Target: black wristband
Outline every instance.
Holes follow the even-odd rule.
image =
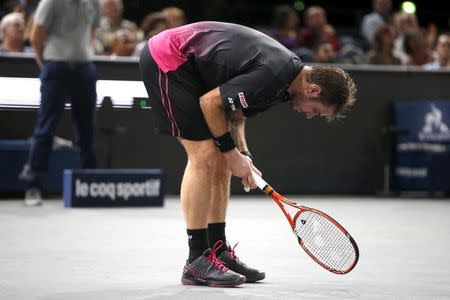
[[[213,138],[220,152],[227,152],[231,150],[236,147],[236,146],[230,132],[227,132],[221,136]]]
[[[252,154],[251,155],[250,151],[241,151],[240,153],[243,155],[247,156],[251,159],[253,159]]]

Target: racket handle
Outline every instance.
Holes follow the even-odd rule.
[[[268,186],[267,182],[263,180],[261,176],[260,176],[256,173],[253,171],[252,170],[252,174],[256,184],[260,190],[261,189],[263,192],[265,187],[267,184]]]

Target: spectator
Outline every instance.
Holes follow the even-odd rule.
[[[377,29],[382,25],[390,22],[391,15],[392,9],[392,0],[373,0],[372,4],[373,6],[373,10],[371,13],[364,16],[361,25],[361,34],[370,45],[372,45],[374,41],[374,36]]]
[[[142,50],[147,43],[148,39],[162,31],[169,28],[169,24],[164,14],[160,12],[156,12],[148,14],[141,23],[141,29],[143,30],[145,38],[144,41],[142,41],[136,46],[134,51],[133,56],[139,56]]]
[[[335,52],[339,51],[341,47],[340,43],[336,35],[334,27],[327,22],[327,17],[326,13],[322,7],[318,6],[311,6],[305,11],[304,18],[304,22],[305,26],[300,30],[299,36],[300,44],[305,47],[311,49],[316,49],[319,45],[323,43],[327,43],[331,44]]]
[[[128,29],[121,29],[116,31],[114,36],[112,40],[112,51],[111,56],[132,56],[133,53],[137,44],[137,35],[135,31]]]
[[[299,48],[300,45],[298,39],[297,32],[297,28],[299,20],[298,18],[297,11],[288,5],[280,5],[275,7],[274,11],[273,20],[273,24],[274,28],[271,32],[267,33],[273,38],[289,49],[293,50]]]
[[[426,42],[425,36],[421,30],[414,30],[406,33],[404,40],[404,48],[410,59],[407,61],[407,65],[413,65],[420,66],[425,64],[431,62],[432,58],[431,54]]]
[[[5,3],[7,4],[6,5],[7,11],[12,12],[18,12],[22,14],[23,14],[25,23],[25,29],[24,34],[25,42],[28,46],[29,37],[31,29],[32,22],[32,18],[38,4],[39,0],[10,0]]]
[[[394,40],[395,37],[393,28],[389,24],[384,24],[379,27],[375,33],[374,40],[373,49],[368,52],[367,59],[367,64],[388,65],[400,65],[401,63],[400,59],[393,54]]]
[[[420,30],[417,18],[415,14],[411,14],[404,12],[399,12],[394,15],[393,22],[395,27],[396,33],[396,38],[394,42],[394,48],[393,52],[396,57],[398,57],[403,65],[407,64],[409,60],[409,55],[405,52],[404,45],[404,37],[407,32],[416,30]]]
[[[426,28],[425,32],[426,34],[426,40],[427,44],[430,49],[433,49],[437,43],[438,35],[439,37],[439,32],[438,28],[435,23],[430,23]]]
[[[65,100],[69,98],[71,102],[72,117],[74,121],[76,142],[80,147],[81,159],[81,167],[86,168],[96,168],[94,133],[95,113],[97,96],[96,91],[96,73],[95,66],[90,60],[92,52],[91,43],[95,37],[95,28],[98,27],[100,16],[100,5],[98,0],[75,1],[69,0],[41,0],[36,11],[31,33],[31,41],[36,53],[36,61],[41,70],[41,102],[35,127],[28,161],[22,173],[26,181],[25,204],[31,206],[43,204],[40,191],[43,177],[47,170],[50,153],[57,124],[64,109]]]
[[[0,45],[0,53],[21,52],[30,52],[33,50],[29,47],[25,46],[25,39],[24,35],[25,29],[25,20],[23,14],[18,12],[12,12],[3,17],[0,23],[0,32],[3,39]]]
[[[323,63],[336,63],[336,54],[334,50],[332,45],[329,43],[326,42],[322,43],[318,46],[316,48],[313,55],[314,62]]]
[[[156,13],[151,13],[146,16],[141,23],[141,28],[143,31],[147,40],[160,32],[169,28],[170,28],[170,23],[167,18],[163,13],[159,12],[154,12]]]
[[[439,35],[434,55],[434,61],[430,63],[424,65],[424,68],[430,70],[435,70],[445,68],[450,68],[450,33],[444,33]]]
[[[100,27],[97,33],[98,42],[96,46],[96,52],[99,54],[104,54],[108,55],[111,54],[112,46],[112,42],[114,38],[117,31],[121,29],[126,29],[131,30],[137,33],[138,42],[143,39],[143,33],[140,31],[135,23],[131,21],[123,19],[123,0],[102,0],[102,11],[103,15],[100,22]]]
[[[163,14],[167,20],[169,28],[172,28],[184,25],[186,22],[185,14],[183,10],[177,7],[167,7],[162,10]]]

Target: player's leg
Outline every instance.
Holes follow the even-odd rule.
[[[182,207],[185,216],[190,256],[183,269],[182,280],[183,284],[203,284],[222,287],[239,285],[245,282],[245,277],[226,268],[216,257],[216,247],[208,249],[207,229],[208,215],[210,200],[212,166],[211,162],[218,153],[212,140],[199,106],[198,98],[204,89],[201,84],[201,80],[191,73],[192,68],[165,74],[160,70],[148,51],[144,48],[140,60],[140,67],[144,83],[149,96],[155,123],[155,132],[177,136],[188,154],[188,162],[182,183],[181,192]]]
[[[228,249],[226,242],[225,232],[226,216],[230,191],[230,187],[231,171],[230,171],[223,155],[218,155],[214,162],[210,195],[211,202],[208,214],[208,239],[211,246],[215,244],[220,239],[223,243],[222,247],[218,249],[218,256],[225,250]]]
[[[226,213],[228,205],[228,201],[230,193],[230,186],[231,172],[228,167],[227,163],[224,156],[219,153],[216,158],[213,162],[213,169],[211,191],[211,202],[210,209],[208,215],[208,223],[215,223],[224,222],[226,218]]]
[[[192,141],[184,139],[179,139],[188,154],[188,163],[183,178],[181,188],[181,204],[184,214],[188,236],[189,252],[189,258],[184,268],[182,278],[183,284],[206,284],[212,286],[218,286],[222,287],[239,285],[246,281],[245,277],[229,270],[216,257],[216,251],[221,247],[222,243],[221,241],[209,249],[207,230],[208,217],[210,209],[211,199],[211,186],[213,182],[214,167],[218,156],[221,156],[212,140],[198,141]]]
[[[226,215],[230,193],[230,185],[231,173],[223,156],[224,155],[219,155],[214,162],[211,190],[211,202],[208,215],[208,239],[211,246],[215,245],[218,241],[222,241],[222,245],[217,251],[218,258],[231,270],[245,276],[247,282],[252,282],[259,281],[265,278],[265,273],[256,269],[249,267],[240,260],[235,254],[234,247],[231,249],[227,242],[225,230],[226,222]]]
[[[201,141],[192,141],[184,139],[179,139],[187,153],[188,161],[182,181],[180,194],[181,202],[181,206],[183,211],[189,239],[189,261],[191,262],[202,254],[209,246],[207,236],[207,231],[208,213],[211,201],[211,192],[210,188],[212,183],[213,166],[212,162],[215,158],[217,150],[211,140]]]

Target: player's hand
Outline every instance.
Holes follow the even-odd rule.
[[[262,177],[262,173],[259,169],[254,166],[252,159],[248,156],[245,157],[251,162],[252,168],[252,176],[251,176],[254,181],[256,186],[256,182],[253,176],[253,174],[257,174],[258,176]],[[244,180],[243,179],[242,183],[246,192],[250,192],[249,191],[254,188],[252,188],[249,186],[245,184]]]
[[[253,166],[252,162],[250,158],[246,156],[241,154],[236,148],[224,153],[226,160],[231,171],[233,175],[241,178],[243,183],[244,187],[256,188],[256,185],[252,175]]]

